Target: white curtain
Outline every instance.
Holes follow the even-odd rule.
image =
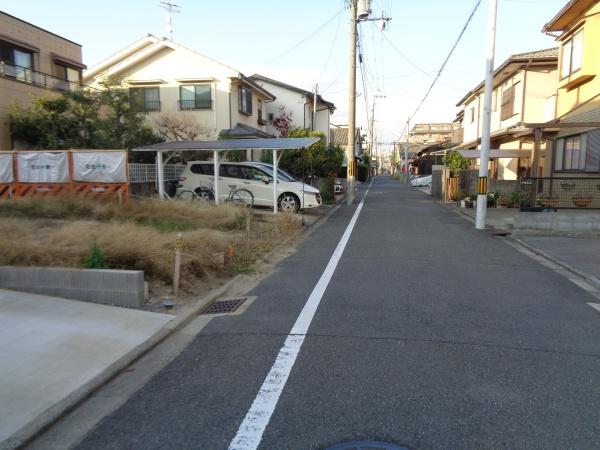
[[[28,152],[26,153],[19,153],[17,157],[18,173],[19,182],[69,182],[68,160],[66,152],[56,153]]]
[[[126,173],[126,152],[72,152],[73,162],[73,181],[93,182],[122,183],[127,182]]]

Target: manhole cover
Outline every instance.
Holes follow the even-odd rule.
[[[230,298],[219,300],[214,303],[208,308],[202,314],[222,314],[235,312],[247,299],[247,297],[238,297],[236,298]]]
[[[407,448],[388,443],[375,441],[353,441],[351,442],[341,443],[327,448],[326,450],[408,450]]]

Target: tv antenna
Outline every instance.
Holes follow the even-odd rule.
[[[167,0],[160,0],[159,6],[167,12],[165,24],[166,33],[171,41],[173,36],[172,18],[172,14],[176,13],[177,14],[181,13],[181,7],[178,5]]]

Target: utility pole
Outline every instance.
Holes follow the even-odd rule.
[[[409,170],[408,165],[408,150],[409,146],[410,126],[410,118],[411,117],[407,118],[406,127],[406,142],[404,156],[404,165],[406,173],[406,179],[408,183]]]
[[[383,99],[387,97],[384,95],[374,95],[373,100],[372,111],[370,123],[370,149],[369,154],[370,160],[372,157],[375,131],[374,127],[375,107],[377,99]],[[375,175],[379,174],[378,173],[378,166],[376,166],[375,171]],[[369,168],[369,173],[371,173],[371,168]],[[376,161],[377,163],[377,158]],[[377,152],[376,153],[377,156]]]
[[[317,112],[317,100],[318,84],[315,84],[314,87],[313,105],[313,109],[312,130],[315,131],[316,130]]]
[[[355,127],[356,105],[356,52],[357,30],[357,0],[349,0],[350,6],[350,62],[349,85],[348,131],[348,135],[347,150],[346,154],[347,158],[347,193],[346,197],[348,206],[352,203],[354,199],[355,173]]]
[[[480,166],[479,170],[478,189],[476,216],[476,229],[484,229],[487,209],[487,187],[490,141],[491,104],[492,96],[495,49],[496,27],[497,0],[489,0],[488,46],[486,57],[486,68],[484,94],[484,103],[481,144]]]

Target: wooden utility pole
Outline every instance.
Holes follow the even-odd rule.
[[[348,120],[348,133],[346,157],[347,157],[347,195],[346,193],[347,204],[351,204],[354,199],[355,173],[355,129],[356,107],[356,53],[357,31],[357,0],[350,0],[350,60],[349,83],[349,97]]]

